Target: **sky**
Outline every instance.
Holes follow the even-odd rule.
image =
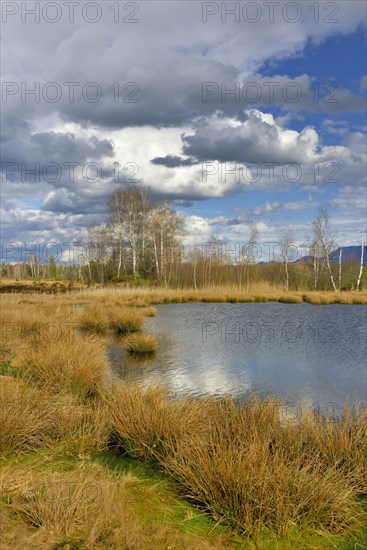
[[[247,243],[252,226],[257,228],[260,242],[278,242],[287,228],[292,229],[296,242],[306,244],[312,221],[321,205],[328,208],[337,243],[344,246],[358,244],[366,228],[366,3],[362,1],[236,2],[167,1],[119,2],[110,1],[84,2],[1,2],[1,29],[2,92],[1,97],[1,173],[3,259],[10,261],[14,250],[9,243],[25,243],[31,252],[34,243],[56,243],[66,251],[69,243],[77,242],[84,227],[106,221],[107,201],[114,191],[136,183],[147,188],[155,199],[169,198],[184,218],[184,245],[201,246],[214,235],[230,247]]]

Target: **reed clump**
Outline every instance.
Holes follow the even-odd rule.
[[[84,399],[89,396],[97,394],[106,381],[108,366],[105,354],[105,343],[95,338],[85,339],[73,334],[73,338],[62,339],[52,342],[41,341],[32,347],[24,345],[20,348],[14,361],[14,366],[23,376],[28,378],[39,386],[45,388],[48,392],[59,393],[63,391],[68,391]]]
[[[338,304],[367,304],[367,294],[364,292],[348,291],[350,292],[326,292],[314,291],[316,292],[303,293],[302,295],[303,301],[313,304],[318,305],[325,305],[337,303]]]
[[[286,296],[282,296],[277,300],[281,303],[302,303],[303,301],[302,297],[297,295],[284,295]]]
[[[1,402],[0,413],[0,456],[33,452],[40,447],[47,446],[67,435],[75,434],[81,423],[83,414],[81,404],[70,395],[50,395],[43,391],[29,386],[26,381],[9,377],[0,377],[0,398]]]
[[[127,337],[124,342],[129,352],[133,354],[152,354],[157,350],[158,344],[157,338],[155,336],[148,334],[144,334],[135,334]]]
[[[141,309],[141,313],[145,316],[143,317],[155,317],[156,315],[156,308],[151,306],[146,306],[148,307],[144,307]]]
[[[140,331],[143,325],[144,317],[141,313],[135,310],[126,308],[117,308],[111,312],[109,319],[109,327],[114,330],[121,334],[124,334],[138,332]]]
[[[314,415],[308,414],[302,419],[301,432],[305,434],[305,440],[311,452],[318,456],[326,468],[334,467],[340,472],[345,473],[346,477],[353,480],[354,491],[362,495],[367,495],[367,410],[357,406],[344,408],[342,413],[337,419],[330,414],[315,420]]]
[[[81,312],[79,316],[78,322],[78,326],[82,331],[87,332],[94,332],[98,334],[103,334],[107,328],[109,323],[107,310],[99,305],[95,304],[86,306]]]
[[[140,526],[129,512],[127,504],[128,493],[126,487],[136,481],[133,476],[127,475],[119,479],[109,474],[101,467],[94,465],[94,467],[75,469],[69,472],[52,472],[21,470],[15,471],[16,476],[7,470],[2,476],[2,494],[6,495],[9,503],[7,509],[8,521],[13,518],[13,526],[17,519],[33,531],[33,536],[42,548],[51,548],[44,543],[51,540],[53,549],[56,542],[64,539],[67,547],[114,548],[128,548],[135,536],[137,541],[142,535]],[[74,545],[67,544],[68,537],[73,537]],[[133,531],[129,537],[129,530]]]
[[[36,467],[17,465],[4,467],[0,479],[0,490],[3,498],[1,513],[2,548],[26,548],[30,550],[71,549],[115,550],[128,549],[150,550],[154,549],[207,550],[224,550],[228,547],[222,535],[212,533],[214,528],[202,516],[175,497],[166,480],[153,481],[141,474],[99,464],[89,457],[84,457],[70,469],[63,471],[49,471],[42,462]]]
[[[182,438],[188,433],[192,436],[200,427],[207,429],[203,422],[203,418],[198,412],[202,405],[201,399],[184,399],[180,401],[168,399],[167,389],[161,387],[149,386],[144,389],[135,383],[127,383],[123,385],[115,383],[103,393],[103,399],[111,428],[111,443],[119,449],[129,453],[133,457],[148,460],[159,457],[163,457],[166,442]]]
[[[116,301],[109,305],[106,302],[106,296],[100,294],[101,301],[85,307],[80,314],[78,322],[78,327],[83,331],[94,332],[98,334],[102,334],[109,329],[114,330],[122,334],[138,331],[142,329],[144,314],[136,309],[117,304]]]
[[[265,529],[279,537],[286,537],[295,528],[312,530],[327,533],[340,533],[361,527],[366,517],[357,498],[365,486],[362,478],[366,475],[365,450],[365,432],[360,420],[352,416],[322,430],[325,420],[308,412],[300,423],[292,424],[282,419],[282,404],[270,399],[266,401],[255,399],[239,404],[230,398],[219,399],[171,400],[163,390],[156,388],[142,389],[133,385],[115,389],[105,396],[107,410],[110,419],[114,445],[135,457],[156,461],[172,474],[186,496],[213,516],[239,531],[256,537]],[[357,448],[355,460],[350,460],[353,446]],[[340,440],[332,434],[342,434]]]

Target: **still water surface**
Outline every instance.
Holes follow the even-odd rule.
[[[327,305],[264,303],[242,304],[189,303],[161,305],[157,306],[157,317],[145,319],[145,331],[156,334],[159,342],[158,352],[152,357],[136,359],[129,356],[118,341],[114,340],[109,351],[109,357],[114,370],[121,378],[163,384],[175,393],[188,393],[196,395],[210,394],[221,395],[225,393],[240,397],[252,392],[262,395],[275,395],[284,399],[289,403],[298,403],[305,406],[341,408],[346,403],[367,401],[367,308],[362,305]]]

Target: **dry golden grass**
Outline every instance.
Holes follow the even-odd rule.
[[[19,295],[1,295],[3,329],[0,350],[3,357],[21,378],[0,377],[2,401],[8,405],[0,408],[0,455],[8,456],[29,452],[58,443],[68,454],[77,455],[110,445],[136,458],[156,462],[174,477],[183,494],[210,513],[212,517],[255,537],[265,529],[279,537],[287,536],[294,529],[327,534],[348,532],[366,520],[356,497],[367,494],[367,453],[366,410],[346,412],[340,419],[322,418],[309,412],[293,424],[282,419],[282,404],[256,399],[240,405],[231,399],[169,399],[164,389],[126,384],[122,385],[108,382],[108,367],[105,356],[106,342],[95,337],[78,335],[73,328],[89,322],[95,323],[92,331],[111,329],[126,333],[140,330],[149,304],[192,301],[221,302],[258,302],[271,300],[289,303],[367,303],[367,293],[287,293],[264,288],[245,292],[237,288],[214,288],[203,291],[154,289],[96,289],[60,296],[33,296],[28,300],[19,299]],[[70,478],[72,500],[80,503],[80,512],[71,506],[60,488],[60,478],[56,476],[50,485],[46,478],[25,479],[25,493],[18,487],[6,521],[21,521],[26,529],[37,529],[34,548],[51,548],[46,535],[53,531],[56,543],[69,532],[83,546],[94,548],[135,546],[150,549],[149,542],[164,540],[148,538],[132,520],[125,518],[122,525],[107,505],[98,475],[92,479],[84,471],[81,477]],[[125,342],[145,343],[149,335],[128,335]],[[89,499],[85,494],[86,480],[99,488],[100,496],[92,488]],[[112,492],[111,503],[124,506],[110,485],[107,478],[106,485]],[[57,521],[61,528],[53,527]]]
[[[81,330],[99,333],[103,333],[108,329],[114,330],[120,333],[125,333],[136,332],[140,330],[142,326],[144,317],[139,311],[123,306],[116,305],[113,301],[109,306],[105,303],[105,298],[103,295],[101,302],[97,302],[82,309],[79,315],[78,326]]]
[[[80,426],[83,415],[83,408],[72,396],[68,395],[51,396],[44,392],[29,386],[25,381],[8,377],[0,377],[0,456],[30,452],[40,447],[45,446],[75,432]]]
[[[146,354],[153,353],[157,350],[158,342],[155,336],[148,334],[135,334],[127,337],[124,342],[129,352],[135,354]]]
[[[17,472],[15,476],[9,471],[2,475],[2,494],[8,495],[8,521],[12,519],[14,524],[18,520],[33,530],[33,536],[44,547],[46,533],[49,543],[72,537],[85,543],[89,549],[97,543],[99,538],[109,547],[118,548],[117,544],[128,544],[128,531],[132,528],[131,537],[139,535],[138,528],[127,510],[125,486],[135,480],[130,476],[117,480],[110,476],[100,467],[75,470],[68,473],[42,473],[29,471]]]
[[[294,291],[286,292],[279,286],[269,285],[264,282],[260,284],[252,284],[248,290],[236,286],[212,287],[197,290],[189,289],[145,288],[138,289],[130,288],[106,288],[84,289],[61,295],[44,295],[31,294],[25,299],[20,298],[19,294],[1,294],[0,299],[6,303],[11,301],[16,308],[35,306],[33,309],[43,305],[44,310],[51,305],[54,311],[58,308],[60,312],[64,310],[74,314],[78,312],[77,308],[67,306],[81,304],[112,306],[138,307],[142,308],[159,303],[177,303],[192,301],[235,302],[284,301],[289,303],[293,301],[299,304],[299,300],[317,304],[341,303],[349,304],[358,303],[367,304],[367,291],[358,292],[354,291],[339,292],[323,291]]]
[[[367,495],[367,410],[359,407],[350,408],[346,407],[343,412],[342,416],[338,419],[330,417],[317,422],[312,415],[307,415],[303,418],[301,426],[301,433],[305,434],[306,443],[320,459],[328,467],[335,467],[353,479],[353,484],[355,491],[363,495]]]
[[[0,364],[9,362],[12,359],[13,355],[13,351],[11,346],[9,342],[4,339],[0,339]]]
[[[73,338],[59,339],[54,342],[37,342],[31,347],[25,344],[20,347],[13,363],[15,368],[25,377],[27,377],[49,392],[58,393],[65,391],[69,391],[82,398],[95,395],[107,380],[108,366],[105,354],[105,343],[95,338],[86,340],[73,334]]]
[[[172,512],[163,500],[167,500],[167,495],[159,491],[158,484],[147,486],[143,479],[130,473],[118,474],[88,460],[84,460],[70,471],[61,472],[23,466],[10,466],[4,469],[0,478],[0,490],[6,503],[1,510],[3,547],[0,541],[0,548],[7,548],[37,550],[84,548],[100,550],[109,549],[115,550],[128,549],[150,550],[154,549],[171,550],[175,548],[182,550],[190,550],[198,548],[202,550],[223,550],[228,547],[221,543],[220,537],[210,536],[212,542],[206,540],[201,533],[192,533],[182,525],[172,524],[171,516]]]
[[[312,292],[294,291],[289,292],[263,284],[251,287],[248,291],[239,287],[214,287],[196,290],[186,289],[146,288],[138,289],[112,289],[108,288],[91,290],[84,290],[65,296],[65,300],[76,303],[83,301],[107,303],[130,307],[144,307],[164,303],[183,303],[191,301],[198,302],[252,302],[283,301],[287,303],[299,303],[303,301],[318,304],[328,304],[335,303],[352,304],[356,303],[367,304],[367,291],[358,292],[354,291],[341,292],[321,291]]]
[[[64,474],[60,473],[39,474],[39,473],[26,472],[23,478],[18,475],[15,479],[10,473],[2,476],[3,491],[13,495],[11,507],[18,516],[22,518],[25,523],[35,527],[43,527],[51,531],[55,531],[62,535],[69,535],[71,530],[82,526],[88,526],[91,533],[95,530],[100,531],[96,525],[101,517],[105,520],[110,517],[112,521],[115,514],[123,514],[124,508],[120,492],[125,480],[119,481],[109,479],[101,469],[96,466],[94,472],[81,469]]]
[[[78,326],[82,331],[89,332],[103,333],[108,327],[109,322],[108,313],[106,309],[102,307],[98,304],[93,304],[85,307],[80,313],[78,320]]]
[[[43,301],[32,300],[31,304],[18,303],[22,300],[15,299],[14,295],[1,295],[1,336],[0,347],[2,355],[2,361],[12,360],[16,354],[19,347],[26,346],[37,343],[50,343],[61,341],[72,340],[75,331],[76,321],[76,313],[75,308],[69,309],[67,305],[54,297],[46,297]]]
[[[156,308],[154,307],[144,307],[141,309],[141,313],[145,316],[143,317],[155,317],[156,315]]]
[[[141,330],[143,324],[144,318],[142,314],[138,311],[132,309],[124,308],[119,308],[117,307],[112,310],[110,318],[110,328],[111,328],[122,334],[129,333],[137,332]]]
[[[114,444],[134,456],[148,460],[155,459],[175,477],[186,496],[210,512],[214,519],[220,519],[243,532],[255,536],[265,528],[277,536],[287,536],[295,527],[330,533],[339,533],[361,526],[366,519],[355,496],[364,490],[366,469],[366,439],[362,416],[346,417],[339,422],[332,423],[308,413],[301,423],[291,424],[282,421],[282,405],[270,399],[264,402],[257,399],[239,405],[232,399],[201,399],[169,400],[163,389],[150,387],[143,389],[133,385],[115,387],[104,396],[114,435]],[[352,459],[352,448],[356,453]]]
[[[206,429],[203,419],[205,415],[200,415],[199,411],[202,406],[202,401],[198,399],[187,399],[179,401],[167,399],[167,390],[161,387],[150,386],[144,389],[138,385],[131,383],[120,384],[115,382],[104,393],[102,397],[111,427],[112,435],[112,440],[118,448],[126,450],[134,457],[148,459],[159,456],[163,453],[163,441],[184,437],[188,433],[193,436],[200,426]]]
[[[300,529],[306,526],[316,531],[333,532],[341,532],[363,524],[362,516],[355,501],[353,489],[345,482],[345,478],[330,468],[325,472],[318,462],[309,459],[306,463],[302,455],[292,458],[281,452],[270,453],[265,441],[261,441],[249,447],[232,441],[224,442],[214,437],[193,443],[188,440],[179,443],[171,454],[167,454],[163,464],[179,482],[186,496],[210,512],[213,517],[221,519],[234,528],[253,536],[259,535],[264,528],[281,537],[287,536],[296,525]]]
[[[362,292],[349,291],[347,292],[334,293],[330,292],[312,292],[303,294],[303,301],[313,304],[318,305],[323,305],[336,303],[343,304],[367,304],[367,295],[366,291]]]

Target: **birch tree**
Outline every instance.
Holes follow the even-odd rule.
[[[317,240],[318,239],[314,239],[310,247],[310,256],[312,257],[313,271],[313,288],[315,291],[317,290],[319,273],[319,244]]]
[[[132,272],[135,277],[139,275],[140,262],[142,258],[145,245],[147,232],[146,225],[148,217],[148,213],[151,207],[148,193],[144,190],[136,186],[132,186],[126,189],[116,191],[112,196],[108,204],[110,212],[109,223],[112,232],[116,239],[118,248],[118,276],[120,275],[123,257],[123,247],[125,247],[131,262]]]
[[[82,230],[81,237],[82,250],[79,256],[79,261],[87,265],[88,270],[89,280],[93,281],[92,266],[95,266],[97,271],[97,276],[102,284],[105,282],[105,267],[111,256],[109,233],[108,227],[104,225],[93,225]]]
[[[244,273],[247,274],[247,291],[249,291],[250,279],[250,267],[256,264],[258,259],[256,251],[257,241],[259,236],[259,232],[256,226],[250,227],[250,234],[248,243],[242,248],[240,260],[241,264],[244,265]],[[242,278],[241,277],[240,286],[242,282]]]
[[[361,237],[361,253],[360,268],[357,282],[356,289],[357,290],[359,290],[361,279],[363,271],[363,267],[364,249],[364,238],[362,234]]]
[[[158,281],[166,283],[172,271],[172,267],[177,255],[180,250],[180,245],[178,237],[179,230],[182,225],[182,218],[172,209],[169,201],[166,200],[161,203],[156,204],[150,211],[148,218],[150,222],[147,224],[148,232],[147,237],[151,243],[153,251],[154,263]]]
[[[192,278],[194,286],[194,289],[197,290],[197,272],[198,264],[202,261],[203,257],[202,250],[198,248],[194,248],[187,253],[187,258],[192,266]]]
[[[285,282],[285,290],[288,291],[289,289],[289,271],[288,266],[290,259],[290,251],[294,244],[294,234],[292,230],[288,229],[282,237],[280,245],[281,245],[281,256],[285,270],[286,281]]]
[[[339,251],[339,258],[338,262],[339,266],[338,283],[338,288],[340,291],[342,284],[342,246],[340,246]]]
[[[321,207],[318,212],[317,216],[312,222],[314,238],[314,242],[320,243],[323,256],[324,260],[326,264],[330,279],[333,290],[337,292],[338,290],[336,286],[333,274],[331,267],[330,258],[330,253],[332,252],[334,243],[329,217],[328,211],[325,207]]]

